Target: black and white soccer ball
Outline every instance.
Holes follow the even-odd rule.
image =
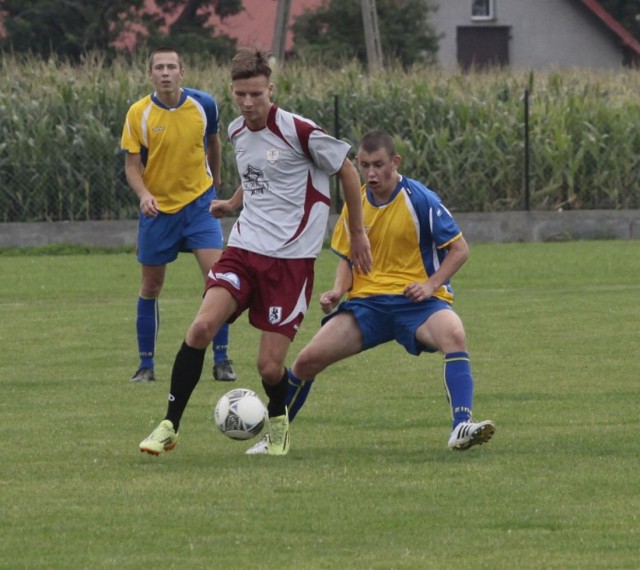
[[[256,393],[250,390],[239,388],[231,391],[222,396],[217,403],[214,410],[214,421],[219,430],[229,438],[237,440],[246,440],[254,437],[261,432],[267,420],[267,409]]]

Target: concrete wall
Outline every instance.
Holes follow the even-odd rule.
[[[586,7],[574,0],[495,0],[495,19],[490,21],[475,21],[471,19],[471,0],[435,0],[439,7],[437,11],[430,13],[429,20],[444,37],[440,40],[439,61],[448,68],[457,66],[456,30],[458,26],[509,26],[511,30],[509,53],[511,67],[542,69],[579,67],[584,68],[622,68],[623,55],[616,37],[591,15]]]
[[[458,213],[454,215],[469,243],[478,242],[506,243],[511,242],[537,242],[598,239],[640,239],[640,210],[617,211],[611,210],[591,210],[587,211],[546,211],[487,213]],[[121,221],[10,223],[0,224],[0,248],[42,246],[52,244],[68,244],[110,247],[136,245],[137,221]],[[224,232],[227,237],[235,219],[223,219]],[[337,216],[332,216],[327,231],[327,236],[331,232]]]

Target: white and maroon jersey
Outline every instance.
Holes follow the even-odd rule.
[[[350,149],[350,145],[327,134],[314,122],[271,105],[266,127],[258,131],[251,131],[240,116],[229,125],[228,134],[234,148],[243,190],[243,209],[229,236],[228,245],[276,258],[315,258],[321,249],[326,231],[330,201],[330,177],[340,169]]]

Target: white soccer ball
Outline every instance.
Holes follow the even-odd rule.
[[[214,421],[219,430],[229,438],[237,440],[246,440],[254,437],[260,433],[268,419],[267,409],[256,393],[250,390],[241,388],[232,390],[221,397],[217,403],[214,412]]]

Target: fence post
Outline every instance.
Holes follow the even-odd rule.
[[[334,94],[334,135],[336,139],[340,139],[340,130],[339,107],[339,98],[338,94]],[[343,205],[342,201],[341,194],[340,180],[338,176],[334,176],[335,182],[335,205],[336,213],[340,213]]]
[[[530,174],[529,170],[530,166],[529,159],[529,90],[525,88],[524,95],[524,207],[526,211],[530,211]]]

